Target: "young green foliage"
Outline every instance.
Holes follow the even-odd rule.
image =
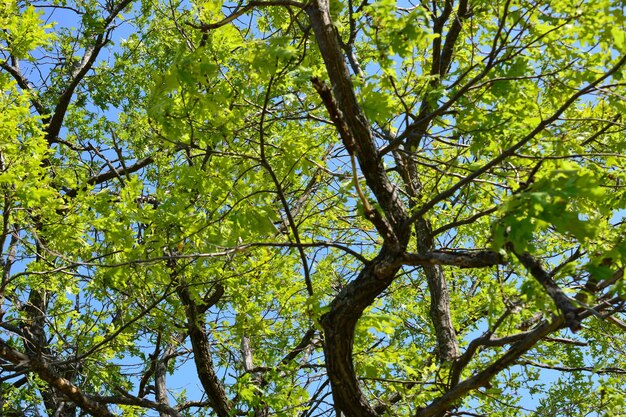
[[[5,0],[0,7],[0,249],[0,414],[61,416],[322,416],[333,412],[349,417],[475,415],[624,415],[624,296],[626,182],[624,121],[625,17],[623,8],[611,1],[437,1],[414,4],[384,0],[362,3],[349,1],[147,2],[129,0],[28,2]]]

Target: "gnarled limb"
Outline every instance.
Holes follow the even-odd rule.
[[[329,78],[332,84],[333,94],[353,140],[354,151],[367,184],[374,194],[384,213],[396,233],[401,233],[397,237],[400,247],[409,235],[399,227],[407,216],[405,208],[388,176],[382,163],[379,159],[369,123],[365,117],[357,100],[346,62],[338,40],[337,33],[332,21],[327,0],[314,0],[306,8],[319,47],[322,53]]]
[[[524,333],[524,338],[515,342],[504,355],[480,372],[453,387],[440,397],[427,406],[420,409],[415,413],[414,417],[431,417],[436,416],[447,410],[458,400],[471,391],[485,385],[496,375],[503,370],[517,361],[520,356],[535,346],[538,341],[549,334],[563,327],[564,323],[564,319],[560,317],[551,322],[545,321],[531,332]]]
[[[425,264],[423,268],[426,278],[430,296],[430,305],[429,314],[434,327],[437,344],[437,351],[440,362],[448,362],[454,360],[459,356],[459,348],[456,331],[452,320],[449,291],[446,278],[440,265]],[[417,247],[418,253],[425,253],[432,250],[434,245],[430,223],[425,218],[419,218],[415,225],[417,237]],[[413,183],[418,185],[418,192],[421,192],[421,185],[418,178],[414,177]]]
[[[574,332],[580,329],[581,325],[581,320],[578,314],[577,308],[575,307],[570,299],[552,279],[550,275],[544,270],[539,261],[526,252],[521,254],[514,252],[516,256],[520,261],[528,270],[533,277],[540,283],[552,299],[559,310],[563,313],[565,320],[565,324]]]
[[[411,265],[415,266],[422,265],[444,265],[457,266],[463,268],[477,268],[500,265],[504,265],[507,263],[503,256],[496,252],[488,250],[472,251],[461,250],[457,251],[441,250],[436,250],[424,253],[405,253],[402,258],[403,265]]]
[[[398,269],[395,259],[397,255],[384,247],[379,256],[363,269],[357,278],[345,287],[337,296],[330,305],[330,311],[321,318],[321,323],[324,329],[324,350],[328,375],[331,383],[335,407],[347,416],[360,416],[373,417],[378,415],[361,391],[352,360],[355,327],[363,312],[392,281]]]
[[[95,63],[98,56],[103,47],[109,42],[110,25],[122,10],[132,3],[133,0],[122,0],[118,3],[113,5],[107,17],[104,19],[102,31],[98,34],[91,45],[87,47],[79,64],[72,72],[70,81],[58,99],[57,104],[52,113],[45,121],[47,123],[46,132],[46,139],[50,144],[55,143],[62,127],[65,116],[69,105],[74,95],[75,90]]]
[[[20,367],[25,367],[36,374],[45,382],[68,398],[75,404],[90,414],[95,417],[114,417],[114,415],[103,405],[85,395],[80,389],[69,381],[58,374],[43,358],[29,355],[18,351],[9,346],[5,341],[0,340],[0,357]]]
[[[200,308],[192,299],[188,289],[185,285],[182,284],[177,287],[177,292],[181,301],[185,307],[185,312],[187,319],[187,325],[194,355],[194,360],[198,376],[203,387],[207,395],[211,401],[211,405],[215,412],[220,417],[229,417],[232,410],[232,405],[215,371],[212,356],[210,350],[210,344],[205,327],[205,321],[200,312]]]
[[[356,279],[345,287],[330,305],[330,311],[320,319],[324,330],[324,351],[336,409],[349,416],[377,416],[376,412],[369,403],[361,391],[352,360],[355,326],[363,312],[391,283],[399,268],[398,259],[408,243],[410,235],[410,228],[402,227],[407,217],[407,213],[378,156],[370,126],[357,101],[346,62],[331,17],[327,0],[315,0],[305,7],[323,57],[341,120],[338,125],[348,152],[356,157],[367,184],[374,194],[393,233],[383,235],[385,242],[378,256],[364,268]]]
[[[358,197],[363,207],[365,217],[372,222],[381,235],[388,241],[394,241],[397,239],[394,231],[392,227],[371,205],[360,187],[358,177],[355,156],[355,145],[356,141],[351,132],[345,120],[341,111],[330,90],[323,81],[314,77],[312,80],[313,85],[321,98],[339,134],[345,147],[349,154],[354,186]]]

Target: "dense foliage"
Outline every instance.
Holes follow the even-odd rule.
[[[213,0],[172,1],[94,0],[2,0],[0,15],[0,184],[2,272],[0,291],[0,414],[6,416],[316,416],[569,416],[626,414],[625,223],[626,4],[608,0],[436,0],[423,2],[380,0],[247,0],[237,4]]]

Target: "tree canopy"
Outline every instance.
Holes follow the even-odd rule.
[[[241,0],[144,1],[136,0],[3,0],[0,9],[0,176],[1,233],[0,338],[0,414],[7,416],[338,416],[556,416],[617,415],[626,414],[625,219],[626,4],[608,0],[407,0]]]

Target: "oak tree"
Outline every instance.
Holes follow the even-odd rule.
[[[3,0],[0,10],[0,204],[1,208],[0,361],[0,414],[55,417],[100,416],[407,416],[618,415],[626,413],[625,230],[626,19],[623,1],[509,0],[240,0],[145,1],[135,0]]]

